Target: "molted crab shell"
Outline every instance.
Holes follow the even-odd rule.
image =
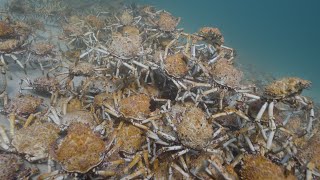
[[[36,55],[43,56],[47,55],[51,53],[52,53],[53,50],[55,46],[52,44],[45,42],[40,42],[33,44],[31,48],[31,51],[35,53]]]
[[[167,57],[164,61],[165,70],[166,70],[169,75],[176,77],[182,77],[186,75],[188,71],[187,59],[186,58],[182,53],[176,53],[178,54],[171,55]]]
[[[139,29],[133,26],[131,26],[127,25],[128,26],[124,26],[122,29],[122,33],[123,35],[132,36],[138,36],[140,34]]]
[[[32,86],[36,92],[45,93],[49,93],[56,90],[59,86],[59,82],[56,78],[52,77],[39,77],[33,80],[35,81],[32,82]]]
[[[265,86],[264,95],[265,97],[270,98],[268,97],[275,99],[280,99],[299,94],[305,89],[310,87],[311,86],[311,82],[310,81],[299,78],[293,77],[286,77],[288,78],[283,78],[275,81],[270,84],[266,87]]]
[[[20,95],[17,97],[12,99],[4,108],[6,113],[15,113],[21,116],[27,116],[32,113],[35,113],[40,105],[43,103],[43,99],[29,95]]]
[[[294,179],[296,178],[292,175],[286,176],[284,172],[284,169],[277,165],[271,162],[271,161],[264,157],[259,155],[255,156],[256,155],[248,155],[243,158],[244,164],[240,172],[242,179],[253,180],[276,179],[278,180],[287,179]]]
[[[71,113],[67,113],[61,120],[62,125],[64,126],[68,126],[73,123],[80,123],[84,124],[89,125],[89,127],[93,129],[97,124],[93,115],[91,112],[87,111],[77,110],[79,111],[72,111]]]
[[[105,150],[105,142],[98,136],[94,133],[92,131],[89,127],[83,124],[79,123],[73,123],[68,129],[68,133],[66,137],[61,141],[57,147],[52,153],[52,157],[61,164],[63,169],[68,172],[85,173],[89,171],[93,168],[101,163],[103,159]]]
[[[128,10],[124,10],[119,19],[120,19],[121,23],[124,25],[128,25],[132,24],[133,20],[133,16],[131,14]]]
[[[12,154],[0,154],[0,179],[13,180],[18,176],[18,172],[22,165],[23,165],[23,161],[22,160],[19,156]]]
[[[210,72],[214,79],[216,79],[223,82],[224,84],[232,87],[236,87],[239,86],[243,76],[243,73],[239,70],[226,59],[222,58],[223,59],[220,59],[215,63],[213,65]]]
[[[0,42],[0,52],[7,53],[9,53],[15,50],[20,47],[21,43],[22,45],[21,41],[20,41],[16,39],[7,39],[9,40],[1,41]]]
[[[306,164],[309,162],[314,163],[315,167],[319,170],[320,170],[320,159],[319,155],[320,151],[320,136],[317,132],[311,139],[306,142],[303,143],[305,143],[301,149],[299,149],[298,153],[298,157],[302,162]],[[304,138],[303,140],[305,140]]]
[[[0,21],[0,38],[10,36],[13,34],[14,34],[14,28],[8,24],[8,23],[4,21]]]
[[[157,24],[160,30],[167,32],[171,32],[175,30],[180,21],[180,18],[173,17],[170,13],[166,12],[161,12],[163,13],[160,13],[158,22]]]
[[[122,115],[127,118],[141,119],[140,120],[147,118],[150,113],[150,105],[151,107],[150,101],[151,101],[150,97],[144,94],[138,94],[136,95],[132,95],[126,98],[120,100],[119,105],[119,110]]]
[[[41,123],[38,121],[32,124],[32,125],[18,130],[13,137],[12,144],[16,149],[19,153],[21,153],[26,154],[30,156],[37,157],[42,156],[48,153],[51,146],[56,140],[59,136],[60,129],[54,124],[52,123]]]
[[[211,140],[214,132],[212,125],[208,121],[205,114],[201,109],[197,107],[192,103],[187,103],[182,106],[177,104],[172,107],[171,113],[173,121],[176,125],[177,129],[177,134],[182,144],[187,147],[198,150],[203,150],[203,148],[207,147]]]
[[[82,63],[79,63],[75,65],[70,66],[69,69],[69,74],[75,76],[91,76],[95,73],[93,65],[89,63],[84,62],[80,62]]]
[[[224,44],[224,36],[223,38],[222,34],[218,28],[210,27],[202,27],[198,32],[198,33],[203,39],[205,41],[215,46],[220,46]]]
[[[131,58],[137,56],[140,50],[141,43],[141,39],[139,35],[134,35],[124,36],[120,34],[119,34],[112,36],[112,41],[109,48],[111,53],[116,56],[118,57],[127,58]]]
[[[105,27],[105,22],[101,19],[96,16],[92,15],[90,15],[85,18],[85,19],[88,24],[96,29],[103,29],[101,28]]]
[[[123,142],[119,150],[131,154],[133,154],[139,150],[144,141],[143,132],[138,128],[132,125],[124,125],[119,131],[117,135],[117,139]]]

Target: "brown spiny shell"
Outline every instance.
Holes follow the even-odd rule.
[[[32,113],[35,113],[40,105],[42,104],[43,100],[43,99],[30,95],[21,95],[17,97],[12,99],[4,108],[6,113],[15,113],[20,116],[27,116]]]
[[[32,82],[32,86],[36,92],[45,93],[49,93],[55,91],[59,88],[59,82],[56,78],[52,77],[39,77],[33,80],[35,81]]]
[[[32,28],[26,23],[21,21],[17,21],[14,26],[16,35],[17,35],[21,37],[25,38],[31,34],[32,30]]]
[[[213,133],[213,128],[211,124],[207,121],[206,115],[201,109],[197,107],[192,103],[187,103],[182,106],[179,104],[174,105],[171,112],[173,121],[177,123],[176,125],[177,129],[177,133],[181,143],[185,146],[194,149],[199,150],[203,150],[209,144],[212,139]]]
[[[62,117],[61,122],[64,126],[68,126],[73,123],[77,122],[78,123],[82,123],[87,125],[91,128],[93,129],[97,124],[93,115],[91,112],[82,110],[77,110],[79,111],[73,111],[70,113],[68,113]]]
[[[174,31],[176,28],[180,20],[180,18],[176,18],[171,15],[171,14],[167,12],[163,12],[159,15],[159,19],[157,24],[158,24],[160,30],[168,32]]]
[[[93,103],[95,107],[102,107],[104,103],[109,103],[107,104],[112,105],[113,101],[113,97],[111,93],[101,93],[97,95],[94,98]]]
[[[71,100],[65,97],[64,99],[63,97],[59,99],[57,106],[57,110],[60,112],[62,112],[65,104],[67,106],[66,113],[69,113],[77,111],[83,110],[83,106],[82,101],[77,98],[75,98],[71,99]]]
[[[66,55],[66,58],[71,59],[69,60],[74,61],[80,58],[81,52],[81,50],[73,49],[69,49],[71,50],[67,50],[64,54],[65,57]]]
[[[186,57],[181,53],[176,53],[178,54],[171,55],[167,57],[164,61],[164,64],[165,68],[169,75],[171,75],[175,77],[182,77],[186,75],[188,71],[188,65],[187,67]]]
[[[75,24],[67,24],[62,26],[63,32],[64,35],[67,36],[82,36],[80,35],[84,34],[83,29],[77,25]]]
[[[281,167],[271,162],[271,161],[264,157],[259,155],[248,155],[243,158],[244,164],[240,172],[242,178],[248,180],[263,180],[268,179],[273,180],[294,179],[295,179],[293,175],[287,177],[285,176],[284,169]]]
[[[23,163],[22,159],[18,156],[13,154],[0,154],[0,179],[7,180],[15,180],[18,175],[19,170],[23,164]]]
[[[8,23],[4,21],[0,21],[0,37],[4,37],[9,36],[13,34],[14,34],[14,28],[8,24]]]
[[[188,167],[189,165],[190,172],[194,173],[195,171],[199,171],[196,174],[196,176],[200,178],[200,177],[204,179],[209,179],[212,177],[207,173],[205,171],[205,167],[206,169],[209,165],[208,159],[211,157],[208,154],[202,153],[198,155],[194,155],[190,157],[190,161],[188,163]]]
[[[305,89],[311,86],[311,82],[300,78],[292,77],[287,77],[275,81],[265,87],[264,94],[266,97],[270,97],[275,99],[279,99],[294,95],[299,94]]]
[[[32,45],[32,49],[31,49],[36,55],[43,56],[47,55],[51,53],[52,53],[53,50],[55,46],[52,44],[45,42],[40,42],[36,43]]]
[[[243,73],[239,70],[230,62],[226,59],[222,58],[215,62],[212,67],[210,72],[214,79],[216,79],[220,81],[222,81],[223,84],[233,87],[239,86],[243,76]]]
[[[300,150],[299,148],[298,155],[299,159],[306,165],[309,162],[311,162],[315,164],[315,166],[319,171],[320,169],[320,155],[319,157],[320,149],[320,136],[318,133],[320,132],[318,132],[308,141],[303,143],[305,144],[303,146]]]
[[[133,17],[128,10],[124,10],[120,17],[119,18],[122,24],[125,25],[130,25],[133,21]]]
[[[122,36],[121,34],[117,34],[112,37],[112,41],[109,48],[111,53],[116,56],[120,57],[129,58],[134,57],[138,55],[141,44],[141,39],[139,35]]]
[[[86,173],[99,164],[103,159],[105,148],[105,144],[103,140],[95,134],[92,131],[89,127],[83,124],[79,123],[73,123],[68,129],[68,133],[66,137],[62,141],[54,152],[53,157],[62,165],[63,169],[69,172]]]
[[[126,98],[122,99],[121,100],[119,103],[119,109],[120,113],[124,115],[126,118],[143,119],[149,115],[150,113],[150,101],[151,101],[150,97],[144,94],[138,94],[136,95],[132,95]]]
[[[169,171],[170,163],[167,161],[160,162],[158,161],[160,160],[156,159],[153,164],[154,179],[157,180],[167,179],[169,176]],[[172,179],[176,180],[181,179],[185,179],[182,175],[182,174],[177,171],[173,171],[172,174]]]
[[[125,37],[125,35],[130,36],[139,36],[140,32],[139,34],[139,29],[133,26],[126,25],[128,26],[124,26],[122,30],[122,33]]]
[[[101,19],[96,16],[92,15],[88,15],[85,19],[88,24],[94,28],[100,30],[98,29],[103,29],[101,28],[105,27],[105,22]]]
[[[82,63],[79,63],[75,65],[70,66],[69,69],[69,73],[70,75],[79,76],[91,76],[95,73],[93,65],[89,63],[84,62],[80,62]]]
[[[138,128],[132,125],[124,125],[119,131],[117,135],[117,138],[119,142],[123,142],[119,150],[127,153],[132,154],[136,153],[141,147],[141,146],[144,141],[143,132]]]
[[[0,42],[0,52],[9,53],[13,51],[18,48],[21,44],[21,41],[20,41],[16,39],[10,39]]]
[[[198,32],[199,35],[206,41],[210,44],[220,46],[224,44],[224,36],[223,38],[222,34],[218,28],[210,27],[202,27]]]
[[[59,136],[59,129],[55,124],[51,123],[42,123],[38,121],[37,121],[30,126],[22,128],[17,131],[13,137],[12,144],[17,150],[20,153],[26,154],[32,156],[42,156],[48,153],[50,148],[51,148],[52,143],[54,143]]]

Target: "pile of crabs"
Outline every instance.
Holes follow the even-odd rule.
[[[177,27],[180,20],[165,10],[157,10],[150,6],[126,6],[111,12],[102,11],[97,3],[98,12],[78,14],[58,13],[55,24],[61,31],[53,32],[45,41],[40,35],[50,30],[45,31],[35,28],[34,21],[23,22],[11,12],[12,18],[3,18],[0,22],[1,92],[4,104],[2,110],[6,117],[0,120],[9,122],[10,127],[0,126],[0,179],[27,178],[36,175],[38,179],[59,179],[75,177],[81,179],[244,179],[308,179],[319,178],[320,162],[319,153],[320,142],[319,127],[312,100],[301,95],[303,90],[310,87],[311,82],[295,77],[286,77],[271,82],[264,87],[258,87],[244,79],[243,72],[234,64],[235,54],[233,49],[224,45],[224,38],[219,29],[212,27],[204,27],[195,33],[188,33]],[[25,76],[18,80],[7,81],[7,74],[16,65]],[[6,90],[10,83],[17,83],[20,88],[16,95],[8,95]],[[47,167],[38,171],[37,167],[47,162]]]

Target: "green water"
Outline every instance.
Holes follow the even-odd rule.
[[[320,0],[314,0],[301,1],[297,0],[271,0],[265,1],[243,0],[196,0],[141,0],[140,2],[156,5],[157,9],[164,8],[176,16],[182,17],[181,25],[187,32],[193,32],[204,26],[215,26],[220,28],[225,36],[226,44],[236,49],[238,56],[238,61],[246,66],[254,66],[258,73],[270,73],[276,77],[289,76],[298,76],[312,81],[313,85],[311,89],[305,92],[305,95],[313,97],[319,102],[320,100],[320,60],[318,53],[320,52],[320,10]]]

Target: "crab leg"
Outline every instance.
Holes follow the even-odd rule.
[[[116,175],[116,172],[111,170],[98,170],[100,171],[96,171],[95,174],[105,177],[111,177]]]
[[[315,115],[313,107],[310,111],[309,120],[307,127],[307,132],[310,133],[312,128],[312,126],[314,119],[315,116],[314,113]]]
[[[148,150],[144,150],[143,153],[143,159],[147,168],[149,169],[150,165],[149,158],[149,151]]]
[[[259,111],[255,119],[256,122],[260,122],[263,115],[268,105],[268,104],[266,101]]]
[[[244,138],[247,143],[249,147],[252,152],[256,152],[255,151],[254,147],[250,139],[247,135],[244,135]]]
[[[171,163],[171,167],[172,167],[180,173],[186,178],[189,178],[190,177],[188,173],[186,172],[180,167],[175,163],[173,163],[175,162]]]
[[[60,175],[60,171],[58,170],[51,172],[42,174],[37,178],[40,180],[44,180],[54,176]],[[55,178],[57,178],[56,176]]]
[[[271,102],[269,105],[268,111],[269,121],[270,124],[269,124],[271,132],[270,132],[267,142],[267,149],[270,149],[271,148],[273,139],[275,134],[276,126],[275,122],[274,121],[273,111],[274,109],[274,102]]]
[[[10,135],[13,136],[14,136],[15,132],[15,121],[16,117],[14,113],[10,113],[12,114],[9,114],[10,130]]]
[[[191,149],[186,148],[188,149],[185,149],[179,152],[172,155],[172,158],[175,159],[178,157],[183,155],[184,154],[188,153],[190,150]]]
[[[173,44],[179,39],[180,35],[179,33],[176,38],[171,41],[166,47],[165,50],[164,58],[165,60],[168,54],[168,51]]]
[[[128,165],[128,166],[124,168],[123,172],[126,174],[130,171],[129,170],[133,168],[141,159],[141,155],[139,154],[137,154]]]
[[[40,112],[36,114],[30,114],[25,123],[23,127],[25,128],[28,127],[35,118],[37,114],[40,114]]]
[[[29,162],[33,162],[45,159],[47,159],[48,155],[49,154],[42,154],[44,155],[34,156],[36,157],[31,157],[27,155],[26,154],[26,158]]]
[[[6,133],[5,130],[5,129],[1,124],[0,127],[0,134],[4,142],[4,143],[9,144],[10,142],[9,138]]]
[[[137,171],[136,171],[133,173],[125,177],[120,179],[121,180],[129,180],[137,177],[145,173],[146,172],[145,168],[141,168]]]

